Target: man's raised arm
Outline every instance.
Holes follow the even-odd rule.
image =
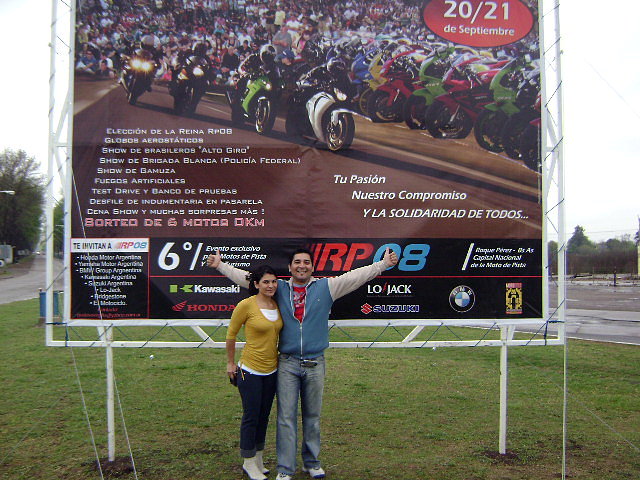
[[[217,249],[215,254],[210,254],[207,259],[207,267],[216,268],[219,272],[238,285],[245,288],[249,288],[249,282],[248,278],[249,272],[232,266],[222,261],[219,251]]]

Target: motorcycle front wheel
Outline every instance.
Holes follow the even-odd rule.
[[[392,104],[388,106],[389,93],[381,90],[375,90],[368,99],[367,108],[370,119],[374,122],[396,122],[401,120],[400,112],[402,110],[398,108],[397,101],[392,102]]]
[[[443,139],[457,139],[466,138],[470,132],[473,126],[473,122],[460,106],[454,113],[442,102],[437,100],[427,109],[427,116],[426,125],[429,132],[434,138]]]
[[[503,151],[502,140],[502,131],[507,118],[503,112],[497,111],[484,110],[478,117],[474,125],[474,135],[478,144],[483,148],[491,152],[499,153]]]
[[[538,126],[529,124],[523,132],[520,144],[520,150],[524,164],[530,169],[536,172],[541,173],[541,167],[540,149],[541,139],[541,131]]]
[[[137,92],[136,94],[137,87],[137,83],[135,77],[136,76],[132,76],[129,81],[128,81],[126,90],[127,92],[127,100],[130,105],[135,105],[137,101],[138,97]]]
[[[370,116],[367,108],[368,101],[374,90],[369,87],[367,87],[360,95],[357,103],[360,111],[363,115]]]
[[[274,125],[276,116],[275,111],[275,104],[269,97],[260,97],[257,102],[255,113],[255,129],[257,133],[261,135],[269,133],[272,129]]]
[[[336,151],[346,149],[350,147],[353,141],[355,134],[355,123],[352,115],[347,113],[342,113],[338,114],[336,123],[334,125],[331,121],[332,110],[329,110],[325,115],[323,122],[323,129],[325,137],[325,141],[330,151]]]
[[[415,96],[413,95],[409,97],[404,106],[404,123],[411,129],[420,129],[424,130],[426,127],[426,114],[427,108],[426,99],[421,96]]]
[[[521,144],[521,139],[524,131],[532,120],[534,119],[536,114],[525,110],[518,113],[510,117],[503,128],[501,140],[506,154],[511,158],[515,160],[522,160],[523,158],[522,152],[520,148]]]

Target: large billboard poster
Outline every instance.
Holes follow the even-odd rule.
[[[537,0],[323,1],[249,1],[115,0],[111,2],[78,1],[76,14],[73,140],[73,196],[71,254],[71,319],[228,319],[236,303],[247,294],[205,265],[208,254],[219,249],[225,261],[246,270],[268,262],[285,276],[288,253],[303,245],[313,252],[317,276],[333,276],[380,259],[387,247],[398,253],[399,265],[333,305],[333,319],[415,319],[540,318],[542,314],[542,205],[540,159],[540,60]]]

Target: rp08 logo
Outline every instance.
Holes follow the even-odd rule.
[[[410,244],[405,246],[404,248],[397,244],[390,243],[381,246],[376,253],[373,260],[375,262],[382,259],[387,248],[396,253],[398,257],[398,262],[397,266],[398,270],[405,272],[413,272],[422,270],[426,265],[427,257],[430,251],[430,245],[426,244]],[[386,270],[394,268],[395,267],[391,267]]]
[[[368,259],[374,251],[374,246],[370,243],[316,243],[310,247],[313,254],[314,266],[316,271],[324,271],[329,270],[335,272],[352,270],[354,261]],[[397,265],[388,269],[396,268],[404,272],[414,272],[422,270],[426,265],[427,257],[430,251],[430,244],[410,244],[403,247],[394,243],[388,243],[379,247],[373,256],[373,263],[383,259],[387,247],[391,251],[395,252],[399,260]]]

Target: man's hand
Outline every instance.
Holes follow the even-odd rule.
[[[207,266],[213,268],[218,268],[218,267],[221,262],[221,257],[218,249],[215,254],[210,254],[207,258]]]
[[[388,268],[394,266],[398,263],[398,259],[396,254],[394,251],[390,251],[388,247],[387,247],[384,255],[383,260],[385,264]]]

